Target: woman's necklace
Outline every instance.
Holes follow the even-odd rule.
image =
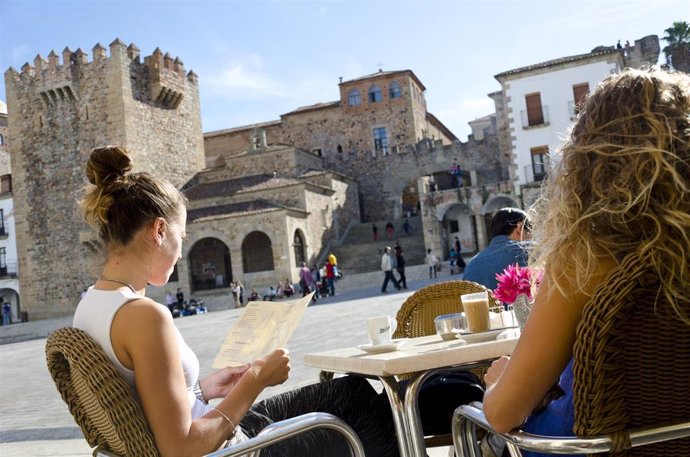
[[[138,294],[138,293],[133,287],[131,284],[121,281],[104,277],[105,276],[101,276],[99,279],[104,281],[116,283],[123,285],[129,288],[133,293]]]

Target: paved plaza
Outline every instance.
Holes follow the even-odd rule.
[[[54,386],[45,364],[44,348],[47,341],[43,338],[0,346],[2,401],[0,405],[0,454],[4,457],[49,456],[90,456],[90,450]],[[303,385],[318,381],[318,370],[304,366],[304,356],[309,352],[352,346],[366,342],[366,319],[375,315],[386,314],[394,315],[401,304],[413,291],[430,283],[430,280],[409,281],[410,290],[380,294],[380,286],[370,286],[364,289],[343,292],[309,307],[288,345],[292,358],[290,379],[282,385],[267,389],[262,396],[268,396]],[[203,376],[211,371],[211,364],[230,327],[241,311],[233,309],[177,319],[175,321],[186,341],[198,356]],[[460,276],[449,277],[445,274],[437,280],[460,279]],[[429,455],[447,455],[447,451],[435,452]]]

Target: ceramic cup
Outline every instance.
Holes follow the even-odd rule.
[[[386,315],[384,316],[379,316],[368,319],[367,323],[368,325],[368,333],[372,345],[377,345],[389,343],[391,342],[391,338],[397,327],[397,320]]]
[[[487,291],[477,293],[460,295],[464,311],[466,316],[469,332],[474,333],[487,331],[490,327],[490,321],[488,295]]]

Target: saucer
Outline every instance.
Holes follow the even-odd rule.
[[[398,340],[396,341],[392,341],[388,343],[379,344],[375,345],[371,344],[366,344],[358,345],[357,348],[369,354],[376,354],[396,351],[402,342],[403,341]]]

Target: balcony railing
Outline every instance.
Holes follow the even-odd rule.
[[[17,275],[17,262],[15,261],[10,261],[3,264],[5,265],[0,265],[0,277],[16,277]]]
[[[543,181],[548,175],[549,171],[549,160],[547,156],[543,163],[536,162],[530,165],[525,166],[524,169],[525,183],[534,183]]]
[[[482,186],[494,184],[501,182],[510,180],[510,175],[508,167],[503,167],[499,168],[476,169],[476,183],[471,184],[478,186]]]
[[[549,116],[548,106],[541,106],[541,112],[534,110],[521,110],[522,127],[525,129],[549,125],[550,121]]]

